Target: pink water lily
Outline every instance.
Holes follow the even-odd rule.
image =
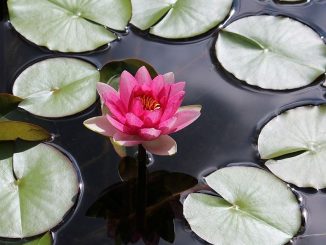
[[[101,83],[97,83],[97,89],[103,104],[108,110],[107,114],[89,119],[84,122],[85,126],[94,131],[106,136],[112,137],[116,143],[126,146],[132,146],[142,144],[145,149],[153,154],[162,155],[171,155],[177,152],[177,143],[168,135],[182,129],[196,120],[200,115],[201,106],[196,105],[180,107],[185,95],[185,82],[179,82],[175,83],[174,74],[170,73],[163,75],[158,75],[153,80],[145,67],[141,67],[134,77],[129,72],[125,71],[121,74],[119,87],[119,91],[117,91],[107,84]]]

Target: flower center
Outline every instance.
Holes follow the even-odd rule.
[[[144,109],[149,110],[151,111],[156,110],[161,108],[160,104],[152,97],[148,95],[143,95],[138,98],[140,98],[143,105]]]

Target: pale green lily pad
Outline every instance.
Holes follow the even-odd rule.
[[[100,74],[96,68],[88,63],[77,59],[67,58],[52,58],[37,63],[29,67],[18,76],[13,86],[13,94],[24,99],[18,106],[33,114],[45,117],[62,117],[75,114],[87,108],[96,101],[96,84],[100,78]]]
[[[150,28],[150,33],[165,38],[187,38],[202,34],[216,26],[224,20],[230,12],[232,4],[232,0],[154,0],[131,0],[132,6],[132,17],[130,23],[142,30]]]
[[[326,188],[326,105],[320,106],[304,106],[289,110],[274,118],[265,125],[261,131],[258,140],[258,150],[262,159],[267,159],[266,166],[276,175],[285,181],[296,185],[300,187],[312,187],[317,189]]]
[[[81,52],[93,50],[116,39],[116,36],[104,26],[117,30],[124,30],[131,16],[131,5],[129,0],[78,0],[74,1],[54,0],[8,0],[8,6],[11,23],[17,31],[27,39],[36,44],[41,46],[45,46],[51,50],[55,50],[63,52]]]
[[[212,244],[227,245],[239,244],[244,245],[260,245],[264,244],[275,245],[279,245],[287,243],[298,231],[301,225],[301,214],[299,204],[294,195],[284,182],[264,170],[252,167],[229,167],[218,170],[206,177],[206,181],[209,186],[218,193],[221,197],[199,193],[189,194],[184,202],[184,215],[194,232],[203,239]]]
[[[61,222],[66,214],[74,204],[79,191],[79,185],[76,171],[73,165],[69,159],[55,148],[45,144],[39,144],[27,150],[18,148],[16,153],[12,154],[11,145],[5,144],[1,144],[0,151],[0,224],[0,237],[15,238],[31,237],[45,232],[51,229]]]
[[[257,86],[266,89],[282,90],[298,88],[308,85],[314,81],[321,75],[325,73],[326,67],[326,46],[320,36],[309,27],[299,22],[289,18],[277,16],[253,16],[240,19],[232,23],[220,32],[216,45],[216,50],[217,58],[225,69],[240,79],[251,85]]]

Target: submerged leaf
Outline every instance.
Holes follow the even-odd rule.
[[[119,86],[120,74],[125,70],[132,74],[133,75],[135,75],[137,71],[140,67],[145,66],[149,72],[152,78],[153,78],[158,75],[154,68],[149,64],[144,61],[136,59],[127,59],[123,60],[117,61],[112,61],[106,64],[100,71],[100,81],[108,84],[117,90],[119,89]]]
[[[22,100],[21,98],[14,96],[10,94],[2,93],[0,93],[0,119],[4,117],[5,117],[5,115],[14,110],[18,107],[18,105]]]
[[[98,82],[100,76],[98,70],[93,66],[81,60],[69,58],[52,58],[37,63],[29,67],[18,76],[13,86],[13,94],[24,99],[18,106],[33,114],[46,117],[62,117],[75,114],[87,108],[96,101],[96,82]]]
[[[319,106],[304,106],[289,110],[274,118],[263,127],[258,139],[258,150],[262,159],[267,159],[266,166],[277,176],[287,182],[292,183],[300,187],[312,187],[317,189],[326,188],[326,167],[325,163],[326,159],[326,105]]]
[[[202,238],[210,243],[224,245],[234,244],[251,245],[258,245],[262,244],[277,245],[286,244],[298,231],[301,224],[301,216],[299,204],[294,195],[287,185],[271,174],[261,169],[250,167],[229,167],[218,170],[206,177],[206,183],[222,197],[199,193],[193,193],[188,196],[184,203],[184,215],[194,232]]]
[[[26,150],[25,146],[16,144],[16,149],[13,155],[11,145],[3,143],[0,147],[0,198],[2,201],[0,203],[0,237],[15,238],[31,237],[45,232],[51,229],[62,221],[65,215],[74,204],[79,191],[78,179],[76,171],[70,160],[63,154],[53,147],[45,144],[39,144]]]
[[[95,1],[89,0],[64,1],[56,0],[9,0],[8,5],[10,20],[15,29],[27,39],[36,44],[41,46],[45,46],[51,50],[57,50],[63,52],[81,52],[93,50],[116,39],[116,36],[106,28],[106,26],[117,30],[124,30],[131,16],[131,5],[129,0],[99,0]]]
[[[232,4],[232,0],[165,0],[131,0],[133,12],[132,15],[131,23],[142,30],[147,29],[151,27],[150,32],[152,34],[166,38],[186,38],[195,36],[206,32],[216,26],[224,20],[230,11]]]
[[[0,121],[0,141],[10,141],[20,139],[28,141],[38,141],[47,140],[51,138],[51,134],[40,126],[24,122],[16,121]]]
[[[321,75],[325,73],[326,67],[326,46],[320,36],[310,28],[302,23],[289,18],[277,16],[267,16],[252,16],[243,18],[235,21],[221,31],[216,44],[216,50],[217,58],[225,69],[236,76],[239,79],[248,83],[262,88],[278,90],[299,88],[308,85],[314,81]]]

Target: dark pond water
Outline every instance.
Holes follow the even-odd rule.
[[[155,163],[149,167],[150,172],[162,170],[187,174],[200,179],[204,175],[230,163],[243,162],[253,162],[261,165],[256,148],[257,134],[260,127],[270,118],[284,109],[302,104],[324,103],[326,89],[321,86],[323,77],[311,85],[302,89],[284,92],[265,91],[246,85],[223,70],[216,60],[213,47],[217,36],[216,30],[197,38],[180,42],[160,40],[131,28],[128,35],[122,35],[121,40],[114,42],[110,48],[103,48],[95,52],[78,55],[64,55],[71,57],[77,57],[88,61],[100,68],[109,61],[133,57],[144,60],[153,65],[161,73],[174,71],[177,79],[187,81],[185,104],[203,104],[203,113],[199,120],[181,132],[177,133],[173,136],[178,143],[178,154],[172,157],[155,157]],[[109,142],[102,137],[84,128],[82,122],[86,119],[100,114],[99,102],[75,116],[53,120],[34,117],[25,112],[20,113],[22,120],[33,122],[43,126],[55,135],[54,142],[71,154],[79,166],[83,181],[83,192],[75,213],[55,233],[55,241],[57,245],[115,244],[114,238],[108,236],[114,227],[105,220],[86,216],[87,209],[96,201],[103,190],[121,181],[118,172],[119,159]],[[50,57],[63,55],[36,46],[23,39],[9,24],[5,1],[1,0],[0,38],[1,42],[0,57],[0,92],[11,92],[12,84],[19,73],[36,61]],[[285,5],[270,1],[240,0],[235,3],[234,12],[229,22],[241,17],[266,13],[290,16],[309,25],[322,36],[326,36],[326,0],[315,0],[297,5]],[[326,194],[322,191],[317,192],[309,189],[296,189],[303,199],[303,205],[308,213],[304,235],[326,233]],[[174,244],[182,245],[189,244],[206,244],[191,232],[180,215],[175,221],[175,237]],[[317,245],[326,244],[326,236],[313,236],[294,240],[295,245]],[[124,196],[125,191],[115,192],[118,199],[125,200],[130,196]],[[151,244],[170,244],[165,241],[154,237]],[[135,244],[144,244],[141,239]],[[163,225],[160,230],[168,229]],[[159,221],[165,214],[158,217]],[[134,241],[138,238],[135,234]]]

